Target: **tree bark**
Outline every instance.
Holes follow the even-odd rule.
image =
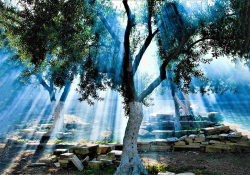
[[[182,127],[180,121],[180,115],[179,108],[179,104],[176,97],[177,97],[176,93],[173,97],[175,108],[175,114],[174,127],[175,131],[178,131],[182,129]]]
[[[54,111],[54,120],[53,125],[54,131],[59,132],[64,130],[64,110],[65,102],[63,101],[59,101],[55,110]]]
[[[175,92],[175,96],[178,103],[182,108],[183,109],[183,113],[181,114],[185,115],[188,115],[188,111],[187,108],[181,101],[178,97],[178,96]]]
[[[138,102],[130,102],[129,105],[130,106],[129,119],[126,127],[125,134],[123,141],[123,151],[120,165],[117,170],[115,174],[116,175],[146,175],[148,174],[143,165],[139,156],[138,157],[137,142],[138,134],[141,123],[143,118],[142,103]]]
[[[63,92],[61,96],[60,100],[57,105],[54,111],[54,122],[53,124],[54,132],[59,132],[64,131],[64,112],[65,102],[69,93],[71,85],[70,83],[68,84],[66,84]]]
[[[183,91],[182,93],[185,99],[186,103],[186,110],[187,108],[188,115],[192,115],[193,116],[194,115],[192,109],[191,108],[191,104],[187,96]]]

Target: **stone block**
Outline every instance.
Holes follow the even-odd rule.
[[[205,140],[205,135],[204,134],[200,134],[196,136],[194,141],[195,143],[198,142],[204,142]]]
[[[25,135],[29,135],[35,133],[36,131],[36,129],[23,129],[22,131]]]
[[[102,154],[100,155],[98,155],[96,159],[98,161],[101,159],[106,159],[106,155]]]
[[[239,142],[240,141],[242,137],[237,135],[230,134],[229,133],[228,138],[231,142]]]
[[[213,134],[228,133],[230,129],[229,126],[220,126],[216,127],[211,127],[200,129],[206,133],[204,134],[212,135]]]
[[[106,159],[110,159],[110,160],[116,160],[116,157],[114,152],[110,152],[110,153],[108,153],[107,155],[105,155],[105,157]],[[100,157],[98,156],[98,157]],[[101,155],[100,156],[101,156]],[[101,158],[101,157],[100,158]],[[102,157],[103,158],[103,157]]]
[[[150,151],[154,151],[158,152],[165,151],[169,151],[173,148],[169,145],[161,145],[163,146],[159,145],[154,145],[152,144],[150,148]]]
[[[116,160],[120,160],[119,161],[121,160],[122,152],[123,151],[117,150],[113,150],[108,154],[114,153],[115,155]],[[108,158],[108,155],[107,156]],[[111,156],[111,155],[110,154],[110,156]]]
[[[174,148],[176,148],[181,149],[179,148],[184,149],[196,149],[201,147],[200,144],[195,143],[191,143],[191,146],[190,144],[188,145],[183,146],[175,145]]]
[[[188,138],[186,134],[185,136],[183,136],[178,140],[183,141],[184,141]]]
[[[189,143],[189,146],[195,148],[197,148],[201,146],[201,144],[199,143]]]
[[[57,155],[58,156],[62,154],[67,153],[69,151],[66,149],[56,149],[55,151],[54,149],[53,155]]]
[[[220,134],[219,137],[220,140],[223,141],[227,140],[227,139],[229,135],[230,134]]]
[[[206,139],[211,140],[220,140],[218,135],[209,135],[211,136],[207,136]]]
[[[101,161],[90,161],[89,163],[89,167],[94,170],[100,170],[102,168],[103,164],[103,162]]]
[[[159,118],[162,119],[168,120],[172,121],[174,119],[173,114],[156,114],[156,116],[159,120]]]
[[[99,149],[99,145],[97,144],[90,144],[85,146],[79,147],[80,146],[71,147],[69,150],[70,153],[73,153],[81,155],[96,154],[97,154],[97,153]]]
[[[230,149],[228,150],[233,149],[234,149],[234,146],[230,145],[222,144],[215,144],[211,145],[207,145],[206,148],[212,148],[225,149]]]
[[[61,158],[71,158],[75,155],[72,153],[63,153],[65,154],[61,154],[60,157]]]
[[[173,143],[177,146],[185,146],[186,144],[186,142],[184,141],[180,141]]]
[[[196,136],[197,135],[190,135],[184,140],[189,143],[193,143]]]
[[[115,145],[99,145],[99,149],[98,154],[107,154],[109,152],[113,150],[115,150]]]
[[[201,142],[202,145],[208,145],[210,143],[208,142]]]
[[[174,135],[174,131],[164,130],[153,130],[150,134],[156,137],[163,137],[161,136],[168,137],[172,137]]]
[[[164,146],[165,145],[169,145],[168,141],[166,140],[168,139],[155,139],[152,143],[152,144]]]
[[[175,137],[171,137],[173,138],[169,138],[165,139],[168,140],[166,141],[172,143],[180,141],[179,140],[179,139]]]
[[[35,132],[34,135],[34,137],[50,137],[51,135],[51,133],[49,132]]]
[[[215,140],[211,140],[210,139],[209,144],[225,144],[225,142],[223,142]]]
[[[51,129],[53,126],[53,124],[41,124],[41,128],[44,129]]]
[[[100,159],[101,162],[103,162],[103,165],[111,165],[112,164],[112,160],[106,159]]]
[[[83,170],[83,166],[81,161],[80,161],[76,155],[75,154],[71,160],[73,164],[77,167],[79,171],[82,171]]]
[[[39,160],[39,163],[44,163],[49,164],[53,163],[52,159],[50,158],[43,158]]]
[[[139,129],[139,131],[138,135],[141,137],[146,137],[150,136],[150,132],[144,129]]]
[[[137,146],[138,151],[149,151],[150,150],[151,142],[139,142],[138,141]]]

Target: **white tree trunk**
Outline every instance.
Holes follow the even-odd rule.
[[[183,113],[184,115],[188,115],[188,111],[186,107],[181,101],[175,92],[175,97],[178,103],[182,108],[183,109]]]
[[[62,132],[64,128],[64,110],[65,102],[61,101],[59,101],[57,106],[56,107],[54,111],[54,122],[53,124],[54,132]]]
[[[191,108],[191,104],[187,96],[183,91],[182,93],[184,97],[186,102],[186,106],[188,113],[188,115],[193,115],[193,112]]]
[[[175,131],[178,131],[182,129],[182,127],[180,121],[179,105],[178,101],[178,97],[176,93],[175,92],[175,96],[173,97],[175,108],[175,114],[174,127]]]
[[[129,107],[130,105],[130,108],[129,119],[126,127],[125,134],[123,141],[123,151],[120,165],[117,170],[115,174],[116,175],[146,175],[148,174],[143,165],[139,156],[138,157],[137,143],[137,139],[140,126],[143,118],[142,103],[136,102],[130,102]]]

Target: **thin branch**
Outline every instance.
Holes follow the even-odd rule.
[[[112,28],[109,23],[101,12],[98,12],[98,15],[103,24],[110,34],[114,40],[117,44],[119,46],[120,46],[120,42],[119,38],[116,34]]]
[[[159,32],[158,28],[153,34],[150,34],[150,32],[144,43],[138,54],[136,55],[135,60],[133,66],[133,74],[134,76],[139,66],[141,60],[146,50],[150,44],[155,35]]]
[[[187,50],[184,50],[183,53],[188,53],[193,46],[202,41],[206,40],[210,40],[210,39],[214,40],[214,38],[202,38],[198,40],[193,43],[189,46],[188,46]]]
[[[145,97],[146,97],[153,92],[154,89],[160,85],[163,80],[162,79],[161,75],[155,79],[140,95],[139,94],[138,101],[142,102]]]
[[[51,86],[50,88],[40,75],[36,74],[35,75],[37,78],[39,82],[46,90],[50,92],[51,88]]]

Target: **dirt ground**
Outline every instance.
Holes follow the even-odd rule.
[[[188,151],[190,152],[176,152],[172,153],[164,152],[153,152],[141,153],[140,156],[145,166],[149,165],[160,164],[168,165],[176,169],[182,169],[189,172],[195,172],[195,174],[222,175],[222,174],[229,175],[250,175],[250,153],[234,154],[229,154],[207,153]],[[33,167],[28,167],[31,162],[35,162],[40,159],[40,155],[34,150],[22,150],[22,148],[4,148],[4,145],[0,145],[0,174],[29,174],[33,175],[40,174],[42,175],[47,174],[78,174],[76,168],[66,169],[57,168],[53,165],[49,166]],[[47,152],[43,152],[43,154],[47,154]]]

